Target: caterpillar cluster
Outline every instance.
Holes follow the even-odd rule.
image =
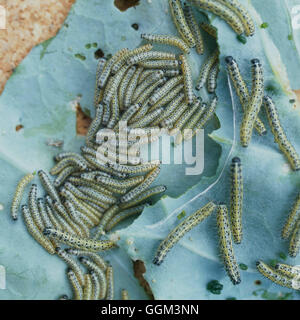
[[[28,205],[22,205],[22,215],[29,233],[49,253],[62,259],[69,266],[66,273],[73,290],[73,299],[83,300],[114,299],[114,275],[113,268],[97,252],[115,248],[117,243],[104,236],[122,221],[142,212],[146,204],[153,196],[165,192],[166,186],[151,186],[160,174],[160,160],[145,162],[139,157],[139,146],[159,139],[163,127],[170,134],[176,134],[175,144],[191,138],[214,116],[218,101],[217,95],[213,95],[211,101],[205,102],[193,90],[193,80],[188,54],[194,46],[198,54],[203,54],[204,46],[202,35],[191,6],[187,3],[183,8],[179,0],[169,0],[170,13],[180,36],[144,34],[140,37],[148,43],[132,50],[124,48],[108,59],[102,58],[98,60],[94,97],[95,115],[87,133],[85,144],[81,149],[81,153],[63,152],[55,156],[56,165],[49,171],[54,180],[43,170],[38,170],[38,176],[46,194],[38,199],[38,186],[32,183],[28,198]],[[159,245],[153,263],[160,266],[172,247],[189,231],[208,217],[216,210],[220,250],[227,274],[235,285],[242,282],[233,248],[233,241],[238,244],[242,241],[243,182],[241,160],[235,157],[231,165],[231,194],[229,215],[226,204],[216,205],[210,202],[182,221]],[[271,129],[281,151],[285,154],[294,170],[300,170],[300,158],[288,140],[281,126],[275,105],[270,97],[264,97],[263,78],[263,69],[258,59],[252,59],[252,90],[250,94],[234,59],[227,56],[226,61],[229,74],[245,111],[240,131],[242,147],[248,147],[254,127],[260,135],[266,134],[266,128],[258,116],[261,106],[265,107]],[[201,9],[207,10],[223,18],[237,34],[253,35],[255,31],[253,22],[246,10],[235,0],[189,0]],[[217,48],[202,65],[196,85],[196,91],[206,86],[209,93],[215,94],[219,69],[219,52]],[[258,271],[276,283],[295,289],[294,277],[300,275],[290,266],[279,266],[274,270],[260,261],[257,265]],[[291,236],[289,252],[293,258],[297,255],[300,245],[300,231],[299,200],[296,201],[283,232],[285,238]],[[16,221],[25,188],[33,178],[35,174],[27,174],[18,184],[11,208],[11,218]],[[153,42],[176,47],[181,54],[153,50]],[[218,32],[210,25],[201,22],[201,28],[216,38]],[[129,293],[124,289],[121,297],[125,300],[129,299]],[[127,135],[135,135],[136,139],[128,142]],[[184,129],[189,129],[189,133],[182,135]],[[64,294],[60,299],[69,299]]]

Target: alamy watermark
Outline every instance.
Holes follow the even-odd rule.
[[[161,164],[186,164],[185,171],[186,175],[200,175],[204,169],[204,130],[199,130],[196,132],[190,129],[183,130],[183,132],[178,131],[174,136],[166,134],[167,130],[163,128],[133,128],[127,127],[127,122],[120,121],[118,130],[104,129],[99,130],[97,134],[96,141],[99,145],[96,155],[97,160],[103,164],[108,165],[135,165],[146,162],[160,160]],[[196,139],[192,139],[194,135]]]

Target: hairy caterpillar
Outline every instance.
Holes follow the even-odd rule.
[[[242,166],[240,158],[236,157],[232,159],[231,170],[231,194],[230,209],[231,225],[233,237],[234,242],[238,244],[241,243],[243,235],[242,226],[242,221],[243,199],[243,185]]]
[[[67,276],[71,284],[73,291],[74,295],[74,299],[77,300],[82,300],[83,298],[83,291],[82,287],[79,282],[73,270],[72,269],[68,269],[67,272]]]
[[[276,142],[278,144],[279,148],[284,154],[288,160],[293,170],[297,171],[300,170],[300,158],[294,147],[292,145],[288,140],[280,122],[278,113],[275,105],[273,101],[270,96],[265,96],[263,100],[264,105],[267,115],[270,126]]]
[[[208,202],[205,206],[201,208],[181,222],[178,226],[173,229],[168,235],[160,244],[156,252],[153,262],[156,265],[160,265],[164,260],[167,254],[174,245],[188,232],[194,227],[200,223],[208,217],[215,210],[216,206],[213,202]]]
[[[26,187],[33,179],[35,175],[35,173],[28,173],[20,180],[18,184],[12,201],[11,210],[11,216],[13,220],[17,220],[18,218],[18,212],[19,208],[22,198],[24,191]]]
[[[288,239],[291,234],[300,215],[300,193],[299,193],[291,210],[284,226],[282,230],[281,237],[284,239]]]
[[[283,275],[279,272],[274,270],[262,261],[257,261],[256,265],[259,272],[264,276],[273,282],[284,287],[290,288],[293,289],[298,289],[299,291],[299,288],[295,288],[293,284],[293,280]]]
[[[219,50],[217,48],[212,55],[207,58],[201,67],[198,79],[197,80],[196,86],[196,90],[200,90],[205,84],[208,78],[209,74],[210,71],[212,67],[216,62],[218,59],[219,54]]]
[[[168,45],[177,47],[185,53],[188,54],[190,51],[189,47],[187,45],[183,40],[178,37],[169,35],[165,35],[147,34],[141,34],[141,38],[148,41],[153,42],[155,42]]]
[[[191,31],[187,23],[182,9],[180,0],[169,0],[169,5],[172,17],[175,25],[179,33],[184,40],[188,45],[190,47],[194,47],[195,45],[195,40]]]
[[[225,60],[227,67],[228,72],[234,86],[237,94],[238,96],[244,112],[247,109],[250,98],[249,92],[245,82],[240,72],[239,66],[238,65],[234,58],[230,56],[229,56],[225,58]],[[254,127],[256,130],[260,135],[264,135],[268,132],[267,131],[262,121],[261,121],[258,116],[255,121]]]
[[[71,246],[80,249],[85,249],[90,251],[95,252],[111,249],[111,248],[115,247],[115,243],[113,241],[107,240],[96,240],[81,238],[52,228],[45,228],[43,232],[44,234],[45,235],[50,237],[57,241]]]
[[[92,300],[93,294],[93,286],[92,279],[90,274],[84,274],[84,278],[83,295],[83,300]]]
[[[181,65],[183,76],[184,88],[185,96],[185,100],[188,105],[191,105],[194,99],[193,86],[192,74],[191,69],[186,57],[184,55],[180,55],[179,58],[180,59],[182,63]]]
[[[218,207],[217,217],[217,221],[219,237],[219,243],[223,261],[226,271],[230,279],[235,286],[241,282],[240,274],[234,253],[232,243],[230,227],[228,216],[228,211],[226,205],[220,204]]]
[[[261,64],[258,59],[251,60],[252,65],[251,69],[252,73],[252,90],[250,98],[248,102],[247,108],[245,109],[240,129],[240,139],[242,147],[248,147],[252,136],[253,129],[256,119],[261,107],[263,98],[264,90],[263,83],[264,85],[263,69]]]
[[[290,256],[295,258],[298,255],[300,247],[300,218],[298,218],[298,220],[296,224],[292,234],[291,236],[289,248],[289,254]]]
[[[202,9],[207,10],[213,13],[221,18],[226,21],[237,34],[240,35],[245,31],[242,23],[237,15],[225,5],[219,2],[211,0],[191,0],[191,2],[195,4],[197,6]]]
[[[106,296],[106,300],[114,300],[114,274],[112,266],[108,266],[107,270],[106,270],[107,288]]]

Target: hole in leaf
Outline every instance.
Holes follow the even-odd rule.
[[[78,104],[76,108],[76,133],[79,135],[85,136],[91,123],[92,119],[83,112],[79,104]]]
[[[154,300],[154,297],[151,289],[149,284],[148,283],[145,279],[143,275],[146,271],[146,269],[143,261],[139,260],[135,260],[137,261],[133,261],[134,275],[138,280],[140,284],[143,288],[150,299]]]
[[[100,59],[100,58],[104,57],[104,53],[100,48],[96,50],[94,54],[95,58],[96,59]]]
[[[129,8],[135,6],[139,4],[139,0],[114,0],[114,4],[119,10],[123,12],[127,10]]]

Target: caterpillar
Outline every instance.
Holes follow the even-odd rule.
[[[185,18],[195,40],[196,50],[197,53],[201,55],[204,51],[204,45],[202,35],[198,24],[193,13],[191,6],[190,6],[185,3],[184,2],[184,6],[183,10]]]
[[[95,108],[96,108],[101,99],[101,95],[102,91],[101,88],[98,87],[98,82],[99,78],[102,73],[103,70],[106,63],[106,59],[104,58],[100,58],[98,61],[96,72],[96,80],[94,96],[94,104]]]
[[[179,33],[183,39],[188,45],[190,47],[194,47],[195,45],[195,40],[191,31],[187,23],[182,9],[180,0],[169,0],[169,5],[173,21]]]
[[[152,161],[140,164],[140,165],[133,166],[116,164],[110,164],[111,168],[112,168],[117,171],[130,174],[145,173],[150,171],[156,167],[160,165],[160,160],[152,160]]]
[[[124,108],[126,109],[131,105],[132,101],[132,96],[136,88],[138,81],[139,77],[141,74],[143,70],[144,69],[140,66],[139,66],[131,78],[125,92],[123,104]]]
[[[102,251],[110,249],[114,247],[115,247],[115,243],[113,241],[109,240],[100,240],[96,241],[96,240],[82,238],[75,236],[72,235],[62,231],[51,228],[45,228],[43,232],[44,234],[45,235],[50,237],[57,241],[71,246],[80,249],[85,249],[94,252]]]
[[[81,156],[77,155],[76,157],[72,157],[72,156],[65,158],[64,158],[57,163],[50,171],[51,176],[52,175],[56,175],[60,173],[63,169],[69,166],[73,166],[77,167],[80,171],[86,170],[87,169],[87,165],[83,158]],[[39,173],[41,171],[40,169]]]
[[[228,211],[226,205],[220,204],[217,210],[217,220],[219,239],[219,244],[222,257],[225,268],[228,275],[233,284],[236,285],[241,282],[240,274],[234,253],[232,243],[230,227],[228,216]]]
[[[119,119],[119,111],[120,109],[117,95],[115,95],[112,97],[111,106],[111,116],[109,121],[107,125],[107,128],[112,129],[116,124]]]
[[[244,112],[247,109],[250,98],[249,92],[245,82],[240,72],[239,66],[238,65],[234,58],[230,56],[226,56],[225,61],[227,66],[227,70],[234,86],[237,94],[238,96]],[[268,132],[267,131],[262,121],[261,121],[258,116],[255,121],[254,127],[256,130],[260,135],[264,135]]]
[[[73,166],[69,166],[65,168],[58,174],[58,176],[54,179],[53,183],[54,187],[58,188],[59,187],[60,187],[69,176],[76,172],[78,172],[78,168],[77,168]]]
[[[135,206],[155,195],[165,192],[167,189],[167,187],[165,186],[156,186],[146,190],[140,194],[131,201],[127,203],[124,203],[120,204],[120,209],[127,209]]]
[[[80,262],[90,270],[92,270],[97,274],[99,281],[100,287],[99,300],[105,298],[107,290],[107,282],[106,277],[104,272],[100,267],[90,260],[84,257],[80,257],[79,260]]]
[[[119,123],[124,122],[126,122],[127,123],[137,112],[141,107],[142,106],[141,103],[136,103],[132,105],[124,112],[119,121],[114,128],[115,132],[119,127]]]
[[[135,103],[148,104],[149,100],[149,99],[153,93],[154,93],[160,89],[160,86],[164,85],[167,81],[167,78],[164,77],[162,78],[151,85],[136,99]],[[146,107],[145,105],[144,109]]]
[[[106,300],[114,300],[114,274],[112,266],[108,266],[106,272],[107,285]]]
[[[182,83],[181,83],[177,85],[170,91],[161,98],[154,104],[152,106],[149,110],[150,111],[152,111],[160,107],[166,106],[166,105],[170,103],[180,94],[181,94],[184,88],[184,84]],[[153,125],[157,125],[160,121],[156,120],[158,121],[153,122],[156,123]],[[184,97],[184,95],[181,96]]]
[[[240,19],[244,27],[246,36],[253,36],[255,32],[255,28],[254,23],[251,17],[246,9],[236,0],[216,0],[218,1],[226,6],[234,12]]]
[[[147,44],[140,47],[136,48],[132,50],[127,51],[125,55],[121,56],[117,62],[116,62],[112,68],[112,73],[115,74],[126,62],[131,56],[136,55],[143,52],[147,52],[151,50],[152,50],[153,47],[152,44]]]
[[[58,162],[63,159],[66,158],[74,157],[78,157],[80,160],[81,156],[80,155],[74,152],[70,152],[66,151],[68,152],[62,152],[58,154],[53,157],[54,159],[54,161]]]
[[[136,66],[131,66],[127,71],[125,75],[122,80],[118,89],[118,99],[120,111],[124,109],[124,99],[127,87],[133,76],[136,70]]]
[[[293,266],[285,264],[279,263],[277,263],[275,267],[275,270],[279,272],[285,276],[286,276],[289,278],[297,278],[300,280],[299,276],[300,278],[300,267],[298,266]]]
[[[112,77],[109,79],[108,83],[105,88],[102,101],[104,105],[108,106],[107,107],[107,110],[110,110],[109,106],[113,97],[114,94],[116,93],[120,83],[123,77],[129,68],[129,66],[127,65],[125,65]],[[105,119],[105,116],[103,116],[103,123],[106,125],[108,123],[109,119]]]
[[[123,300],[130,300],[128,291],[124,289],[122,289],[121,294],[122,301]]]
[[[183,81],[183,76],[178,76],[172,78],[165,83],[156,94],[152,95],[149,100],[149,104],[152,106],[171,91],[174,87]]]
[[[43,226],[46,227],[54,227],[53,223],[51,221],[50,217],[48,215],[45,202],[44,201],[42,198],[38,198],[37,201],[38,210],[41,217]]]
[[[219,71],[219,61],[217,60],[213,65],[210,70],[207,81],[207,91],[210,93],[214,93],[217,87],[217,79]]]
[[[58,194],[50,178],[46,172],[42,170],[39,170],[38,173],[38,175],[43,186],[49,195],[52,199],[60,202],[60,199]],[[63,159],[62,161],[64,161]]]
[[[300,219],[299,217],[291,236],[289,248],[289,255],[294,258],[298,255],[300,247]]]
[[[164,70],[148,69],[144,69],[140,76],[138,80],[138,85],[145,81],[146,78],[151,75],[158,71],[162,71]]]
[[[107,61],[100,76],[98,80],[98,85],[101,89],[102,88],[105,86],[110,74],[114,69],[115,65],[121,58],[126,56],[126,54],[130,51],[126,48],[124,48],[120,50],[113,56]]]
[[[184,112],[188,107],[189,106],[185,103],[182,103],[174,110],[170,116],[166,118],[161,122],[161,126],[166,128],[169,129],[173,128],[174,124]]]
[[[83,300],[92,300],[93,294],[93,286],[92,279],[90,274],[84,274],[84,279],[83,296]]]
[[[174,77],[180,75],[180,70],[174,70],[170,69],[168,70],[164,70],[164,73],[165,77]]]
[[[200,23],[201,28],[205,31],[211,36],[214,38],[217,38],[217,29],[213,26],[210,24],[203,22]]]
[[[206,124],[213,116],[215,112],[217,106],[218,100],[217,96],[215,96],[210,103],[209,107],[205,111],[203,115],[192,129],[192,135],[193,136],[189,137],[188,133],[186,136],[185,139],[186,140],[190,138],[195,135],[199,130],[204,128]]]
[[[44,229],[44,225],[38,208],[37,199],[37,186],[36,184],[32,184],[29,193],[28,200],[28,204],[31,216],[35,224],[40,231],[41,231]]]
[[[95,264],[105,271],[107,267],[107,265],[104,259],[98,254],[93,252],[82,250],[77,249],[73,248],[69,248],[65,250],[67,251],[66,252],[72,255],[79,256],[86,256],[90,258]]]
[[[131,128],[143,128],[147,126],[147,125],[151,125],[163,111],[163,108],[158,108],[152,111],[153,112],[148,112],[142,119],[138,120],[130,125]]]
[[[21,209],[23,218],[28,231],[35,240],[50,254],[55,254],[55,250],[53,245],[43,234],[37,227],[34,222],[30,212],[27,206],[28,205],[22,205]]]
[[[284,226],[282,230],[281,237],[284,239],[288,239],[290,236],[300,215],[300,193],[299,193],[295,201],[291,210]]]
[[[201,102],[200,99],[195,99],[193,104],[192,107],[187,110],[185,110],[183,114],[179,117],[175,123],[174,122],[173,129],[168,133],[171,135],[173,135],[177,133],[189,120],[199,107]]]
[[[85,187],[81,187],[80,190],[82,192],[89,197],[98,200],[98,202],[112,204],[114,204],[117,200],[115,197],[110,194],[107,194],[107,192],[104,188],[100,187],[99,188],[100,190],[100,188],[106,191],[105,193],[99,192],[99,190],[94,190],[96,189]],[[108,177],[104,177],[102,178],[106,178]],[[111,177],[110,179],[112,179]],[[110,191],[109,193],[111,193]]]
[[[140,95],[144,92],[144,90],[152,84],[164,77],[164,71],[160,70],[157,70],[149,75],[145,80],[138,85],[134,93],[132,98],[134,102],[135,102]]]
[[[192,4],[193,3],[201,9],[203,9],[209,11],[218,16],[227,22],[228,25],[239,35],[243,34],[245,30],[243,25],[241,21],[237,15],[235,13],[222,3],[211,0],[191,0]]]
[[[48,216],[50,220],[52,225],[51,224],[51,228],[54,228],[60,230],[62,229],[62,227],[59,222],[54,213],[51,207],[50,207],[48,203],[46,203],[45,206],[47,214],[47,216]],[[46,223],[45,224],[46,229],[48,227]]]
[[[144,61],[149,60],[175,60],[176,58],[175,54],[166,52],[156,51],[149,51],[147,52],[139,53],[139,54],[132,56],[128,59],[127,64],[130,65],[137,64]]]
[[[71,284],[73,290],[74,296],[74,300],[82,300],[83,298],[83,291],[82,287],[79,282],[73,270],[72,269],[68,269],[67,272],[67,276]]]
[[[100,293],[101,288],[100,287],[99,279],[95,271],[94,270],[90,270],[90,274],[93,288],[92,297],[91,299],[94,300],[98,300]]]
[[[35,175],[35,173],[28,173],[20,180],[16,188],[16,190],[12,201],[11,210],[11,216],[13,220],[17,220],[18,218],[18,212],[22,198],[24,191],[26,187],[33,179]]]
[[[182,129],[183,134],[179,134],[176,136],[175,143],[176,145],[180,144],[183,140],[187,140],[191,138],[193,135],[192,130],[196,125],[202,116],[205,111],[206,113],[207,108],[207,104],[205,103],[201,103],[199,108],[194,113],[191,117],[191,120],[184,125]]]
[[[183,103],[185,95],[182,92],[180,93],[174,97],[161,114],[154,122],[154,125],[161,123],[161,121],[162,121],[169,116]]]
[[[106,185],[112,186],[120,188],[130,188],[140,183],[144,180],[144,177],[142,176],[136,176],[123,180],[119,180],[112,178],[100,176],[96,176],[96,181],[102,183]]]
[[[264,82],[262,65],[258,59],[251,60],[252,65],[251,69],[252,75],[252,90],[251,95],[244,113],[240,129],[240,139],[242,147],[248,147],[252,136],[252,133],[255,122],[256,119],[261,107],[263,98],[264,90],[263,84]]]
[[[201,67],[200,71],[199,76],[196,82],[196,90],[198,90],[199,91],[205,84],[208,78],[209,74],[210,71],[212,67],[216,62],[218,59],[219,54],[219,50],[217,48],[212,55],[207,58]]]
[[[60,203],[56,201],[54,201],[53,204],[54,209],[65,221],[70,227],[71,228],[70,231],[69,232],[72,234],[77,235],[81,237],[85,237],[84,236],[80,227],[71,219],[66,210],[64,206]],[[72,229],[72,232],[70,232],[71,231]]]
[[[117,206],[116,204],[112,206],[104,213],[102,220],[101,218],[100,224],[97,227],[97,229],[93,239],[97,240],[99,237],[105,234],[105,231],[104,231],[107,224],[112,218],[119,210],[118,204]]]
[[[100,127],[102,122],[103,114],[104,109],[102,104],[98,104],[96,107],[95,117],[91,123],[86,135],[86,139],[85,142],[87,147],[93,148],[95,142],[95,138],[96,134]]]
[[[216,206],[213,202],[209,202],[203,207],[199,209],[191,215],[184,220],[171,231],[168,235],[160,244],[156,252],[153,262],[156,265],[160,265],[164,260],[167,254],[176,243],[188,232],[208,217],[215,210]]]
[[[177,60],[148,60],[139,63],[139,66],[147,69],[176,69],[180,66],[180,62]]]
[[[132,207],[128,209],[123,210],[112,217],[105,226],[104,228],[106,232],[110,231],[113,228],[118,224],[124,220],[130,217],[141,213],[143,210],[145,206],[143,205],[139,205],[141,206]]]
[[[295,288],[293,279],[291,279],[283,275],[279,272],[275,270],[274,270],[265,263],[262,261],[257,261],[256,264],[257,269],[262,275],[270,280],[275,283],[284,287],[288,287],[287,288],[299,290],[300,288]]]
[[[188,105],[191,105],[193,102],[194,98],[193,89],[193,85],[192,74],[191,69],[186,57],[184,55],[180,55],[179,58],[180,59],[182,63],[181,65],[183,76],[184,88],[185,96],[185,100]]]
[[[231,195],[230,208],[231,226],[233,238],[234,242],[238,244],[241,243],[243,235],[242,226],[242,221],[243,199],[243,185],[242,166],[240,158],[236,157],[232,159],[231,168]]]
[[[93,224],[91,220],[84,215],[78,211],[77,212],[74,206],[70,201],[66,200],[64,203],[64,205],[69,215],[74,222],[81,229],[83,237],[89,238],[89,228],[93,227]]]
[[[65,251],[59,247],[56,247],[55,249],[56,253],[62,260],[66,262],[70,269],[72,269],[81,286],[84,286],[85,281],[83,272],[76,260],[75,260]]]
[[[156,178],[159,174],[160,172],[160,168],[161,167],[157,166],[146,175],[144,181],[121,197],[120,200],[121,203],[130,201],[148,188],[150,185]]]
[[[147,34],[146,34],[141,34],[141,38],[150,42],[154,42],[168,45],[173,46],[178,48],[182,51],[187,54],[190,52],[189,46],[181,39],[179,37],[168,35]]]
[[[288,160],[293,170],[297,171],[300,170],[300,158],[294,147],[292,145],[288,140],[284,131],[281,125],[278,114],[277,109],[271,97],[265,95],[263,102],[267,115],[268,120],[273,134],[276,142],[278,144],[279,148],[284,154]]]

